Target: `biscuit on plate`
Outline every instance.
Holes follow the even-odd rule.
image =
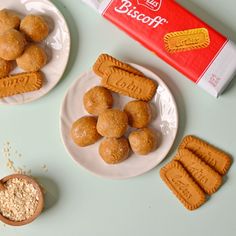
[[[11,61],[7,61],[1,58],[0,59],[0,78],[7,76],[8,76],[13,67],[12,63]]]

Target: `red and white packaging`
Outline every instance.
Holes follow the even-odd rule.
[[[190,12],[177,3],[173,0],[105,0],[101,1],[97,0],[82,0],[91,6],[107,19],[117,26],[143,45],[175,68],[212,95],[218,97],[233,78],[236,73],[236,45]],[[168,50],[167,43],[171,46],[178,50]]]

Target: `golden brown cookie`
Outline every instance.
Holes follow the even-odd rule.
[[[107,109],[109,109],[112,107],[113,103],[113,98],[111,92],[107,89],[101,86],[96,86],[92,88],[84,94],[83,101],[84,106],[87,112],[94,115],[98,115]]]
[[[186,149],[180,149],[176,156],[175,155],[175,160],[179,161],[182,165],[196,182],[206,193],[210,195],[214,193],[218,190],[222,183],[222,178],[220,174],[219,174],[206,164],[203,161],[190,151]]]
[[[5,60],[14,60],[20,56],[23,52],[27,43],[25,38],[23,34],[20,32],[14,29],[11,29],[0,35],[0,57],[4,59]]]
[[[131,101],[126,104],[124,110],[128,116],[129,124],[131,127],[138,128],[142,128],[147,127],[151,120],[151,108],[149,104],[147,102],[141,101],[135,100],[137,101]]]
[[[129,141],[132,151],[140,155],[146,155],[153,151],[157,148],[158,142],[158,138],[156,134],[152,129],[148,128],[142,128],[144,129],[139,129],[130,133],[129,137]]]
[[[127,129],[128,125],[128,118],[125,112],[123,112],[117,109],[108,109],[101,113],[98,118],[97,127],[98,133],[105,137],[111,137],[118,138],[122,136],[123,136]]]
[[[84,147],[93,144],[101,138],[101,137],[97,131],[96,127],[97,121],[98,120],[94,117],[88,116],[84,116],[73,123],[71,130],[71,138],[73,139],[74,143],[81,147]]]
[[[194,136],[190,135],[184,138],[181,143],[179,147],[179,149],[187,149],[194,153],[196,155],[220,174],[225,175],[229,169],[231,164],[231,159],[229,155],[215,147],[200,139]]]
[[[169,163],[160,170],[160,175],[162,179],[167,185],[170,189],[175,195],[183,204],[188,210],[194,210],[198,208],[203,204],[205,203],[206,199],[206,197],[204,193],[187,172],[181,165],[178,161],[172,161]]]
[[[99,147],[99,153],[102,158],[106,163],[111,164],[116,164],[121,162],[128,158],[130,149],[129,146],[128,140],[124,137],[120,137],[122,138],[107,138],[102,141]]]
[[[146,101],[150,101],[156,92],[157,86],[155,82],[150,79],[146,77],[137,75],[115,68],[111,68],[107,70],[106,70],[102,78],[101,82],[102,86],[103,86],[113,91],[121,94],[127,96],[141,100]]]
[[[26,35],[28,39],[34,42],[40,42],[46,38],[48,36],[49,32],[49,28],[47,23],[43,17],[42,16],[34,15],[27,15],[21,22],[20,26],[20,30]]]
[[[93,70],[98,76],[103,77],[105,71],[111,67],[117,68],[132,73],[143,76],[143,73],[129,65],[120,61],[113,57],[107,54],[101,54],[97,59],[94,65],[93,66]]]
[[[8,76],[13,67],[12,63],[11,61],[7,61],[1,58],[0,59],[0,78]]]
[[[0,98],[11,96],[18,94],[29,92],[33,91],[38,90],[42,87],[43,83],[43,75],[39,72],[29,72],[27,73],[22,73],[5,77],[1,79],[0,80]]]
[[[25,50],[21,56],[16,59],[17,65],[22,69],[26,71],[37,71],[39,70],[46,65],[47,61],[47,56],[44,50],[44,49],[37,45],[31,44],[26,47]]]

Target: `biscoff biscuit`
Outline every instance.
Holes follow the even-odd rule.
[[[198,28],[194,29],[186,30],[182,31],[172,32],[165,35],[164,40],[166,50],[170,53],[173,53],[187,51],[198,49],[207,48],[210,44],[210,39],[208,31],[206,28]]]
[[[187,171],[194,179],[197,183],[206,193],[210,195],[214,193],[218,190],[222,183],[222,178],[220,174],[219,174],[206,164],[194,154],[190,151],[186,149],[181,149],[177,154],[174,159],[175,160],[179,161],[182,165]]]
[[[0,98],[6,97],[14,95],[33,91],[38,90],[42,87],[43,81],[43,75],[39,72],[28,72],[26,73],[21,73],[3,78],[0,81]]]
[[[188,173],[182,166],[178,161],[172,161],[169,163],[160,170],[160,175],[162,179],[167,185],[170,189],[183,204],[186,208],[190,210],[194,210],[198,208],[205,202],[206,198],[205,194],[204,193],[201,189],[194,181]]]
[[[179,149],[187,149],[194,153],[196,155],[220,174],[225,175],[229,169],[231,164],[231,159],[229,155],[215,147],[200,139],[194,136],[190,135],[184,138],[181,143],[179,147]]]
[[[156,92],[157,86],[155,82],[150,79],[146,77],[137,75],[115,68],[109,68],[111,69],[105,71],[104,75],[102,78],[101,82],[102,86],[103,86],[115,92],[134,98],[145,101],[150,101]]]
[[[142,77],[143,73],[129,65],[125,63],[120,61],[113,57],[107,54],[101,54],[97,59],[94,65],[93,66],[93,70],[98,76],[103,77],[105,71],[111,67],[118,68],[134,74],[141,75]]]

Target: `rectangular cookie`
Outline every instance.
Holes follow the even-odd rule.
[[[204,193],[201,189],[194,181],[188,173],[182,166],[178,161],[172,161],[169,163],[160,170],[160,175],[162,179],[167,185],[170,189],[183,204],[188,210],[194,210],[198,208],[205,202],[206,198],[205,194]]]
[[[0,79],[0,98],[11,96],[18,94],[39,90],[42,86],[43,82],[43,75],[39,72],[24,72],[26,73],[21,73],[13,75]]]
[[[120,61],[113,57],[107,54],[101,54],[97,59],[94,65],[93,66],[93,70],[98,76],[103,77],[105,71],[111,67],[112,67],[124,70],[131,73],[143,76],[143,73],[129,65]]]
[[[130,73],[117,68],[110,68],[110,69],[106,71],[101,81],[102,86],[103,86],[113,91],[133,98],[145,101],[150,101],[156,92],[157,86],[155,82],[148,78]]]
[[[215,147],[200,139],[194,136],[190,135],[184,138],[181,143],[179,147],[179,149],[187,149],[194,153],[196,155],[220,174],[225,175],[229,169],[231,164],[231,159],[229,155]]]
[[[194,154],[190,151],[187,149],[180,149],[178,153],[176,155],[174,159],[175,160],[179,161],[182,165],[196,182],[206,193],[210,195],[214,193],[218,190],[222,183],[222,178],[220,174],[214,170]]]

